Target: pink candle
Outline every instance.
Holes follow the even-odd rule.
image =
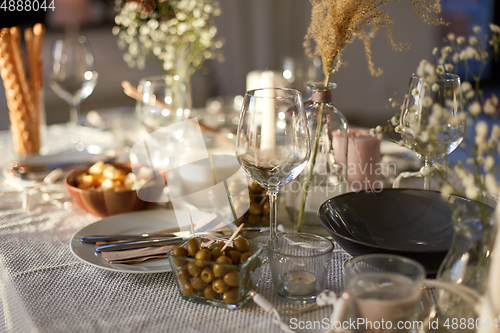
[[[380,140],[370,135],[368,129],[360,128],[349,128],[348,160],[347,178],[352,191],[363,190],[373,188],[382,188],[381,176],[383,171],[380,161]]]

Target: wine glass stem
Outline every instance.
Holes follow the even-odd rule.
[[[76,129],[79,125],[79,115],[80,103],[71,103],[69,104],[70,108],[70,121],[74,127],[75,125]]]
[[[277,216],[277,198],[278,192],[274,192],[274,193],[269,192],[270,212],[270,235],[271,239],[273,239],[277,238],[277,220],[276,222]]]
[[[430,190],[431,186],[431,173],[429,172],[425,175],[424,176],[424,189],[426,190]],[[424,158],[424,166],[428,169],[432,168],[431,161],[429,158]]]

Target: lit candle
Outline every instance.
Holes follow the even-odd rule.
[[[285,291],[290,295],[295,296],[305,296],[313,294],[316,292],[316,276],[309,272],[301,270],[293,270],[284,274],[283,278]]]
[[[264,98],[260,106],[262,109],[261,138],[261,146],[260,157],[266,159],[270,158],[274,155],[276,135],[275,134],[275,110],[274,91],[270,90],[266,90],[263,95]],[[275,86],[274,72],[270,71],[263,71],[261,77],[261,84],[263,88],[274,88]]]

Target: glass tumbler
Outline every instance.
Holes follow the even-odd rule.
[[[325,289],[328,270],[332,259],[333,249],[333,243],[328,239],[317,235],[302,233],[285,233],[274,239],[272,237],[267,244],[268,260],[271,271],[273,285],[275,290],[280,297],[288,301],[305,302],[314,301],[319,294]]]

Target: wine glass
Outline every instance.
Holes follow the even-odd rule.
[[[463,110],[459,76],[452,74],[443,74],[428,80],[412,74],[410,81],[408,91],[405,97],[401,111],[400,125],[402,130],[401,135],[403,141],[406,146],[416,152],[424,160],[424,164],[429,172],[435,159],[442,158],[456,149],[463,140],[465,132],[465,116]],[[424,175],[424,189],[430,190],[431,178],[428,171]]]
[[[276,220],[277,212],[276,202],[278,193],[282,187],[299,175],[309,160],[311,151],[311,147],[306,117],[300,92],[294,89],[276,88],[264,88],[248,91],[245,95],[237,131],[236,146],[236,155],[240,163],[248,174],[258,183],[268,191],[270,203],[270,226],[271,238],[276,238],[277,232]]]
[[[64,39],[55,40],[53,47],[53,55],[52,72],[50,86],[57,95],[68,103],[70,107],[70,124],[74,127],[76,135],[71,139],[76,145],[77,150],[83,150],[83,145],[81,135],[81,125],[79,121],[79,110],[81,101],[85,99],[92,93],[97,82],[98,74],[93,70],[94,64],[94,59],[87,39],[83,36],[68,36]]]

